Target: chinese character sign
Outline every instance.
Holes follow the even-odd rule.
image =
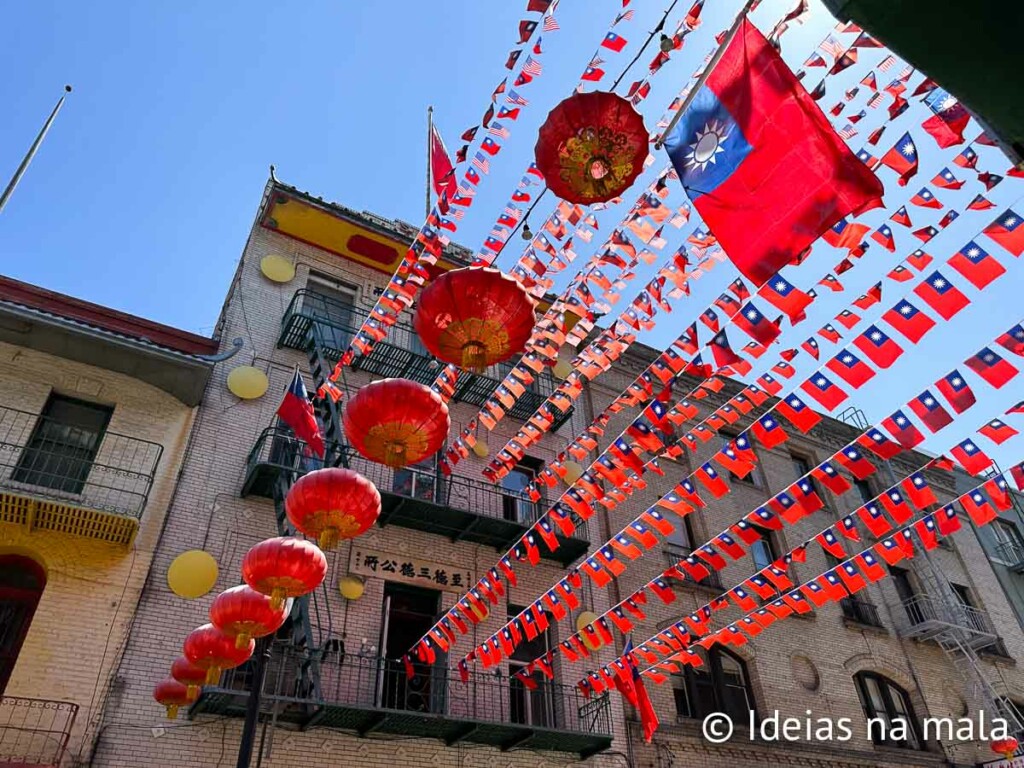
[[[470,570],[451,565],[433,562],[411,557],[357,547],[353,547],[349,567],[350,572],[369,577],[375,577],[393,581],[399,581],[454,592],[462,593],[476,582]]]

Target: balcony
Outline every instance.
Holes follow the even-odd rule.
[[[943,599],[924,594],[920,594],[903,600],[893,608],[897,632],[900,636],[925,641],[931,640],[943,645],[950,642],[963,642],[978,651],[999,642],[999,638],[986,611],[962,603],[954,599]]]
[[[0,766],[10,766],[14,768],[56,768],[60,765],[67,746],[79,705],[70,702],[3,696],[0,700]]]
[[[882,629],[883,627],[876,607],[873,603],[855,598],[848,597],[839,601],[844,621],[849,624]]]
[[[0,406],[0,522],[22,526],[31,531],[55,531],[129,547],[133,540],[146,505],[162,450],[159,444],[110,432],[91,432],[32,413]]]
[[[283,317],[278,346],[305,351],[314,336],[318,339],[325,357],[333,364],[340,358],[358,329],[357,309],[343,302],[306,289],[299,289],[293,297]],[[352,367],[376,376],[405,378],[426,384],[432,383],[440,371],[437,362],[422,345],[414,329],[406,323],[398,323],[390,328],[386,339],[377,343],[369,355],[357,357]],[[480,407],[485,403],[511,369],[511,365],[507,363],[489,368],[485,374],[461,373],[452,399]],[[528,419],[555,389],[555,382],[548,373],[538,375],[532,387],[518,398],[508,414],[511,418],[521,421]],[[555,432],[573,414],[571,410],[558,416],[550,429]]]
[[[490,546],[503,553],[522,536],[549,507],[543,501],[533,502],[520,492],[503,489],[485,482],[459,476],[446,477],[435,471],[416,468],[395,469],[367,460],[346,446],[342,451],[341,462],[371,480],[381,494],[382,510],[378,525],[393,525],[445,536],[454,541],[463,541]],[[322,466],[318,460],[309,458],[305,443],[279,428],[272,427],[263,431],[249,455],[242,494],[272,497],[276,481],[284,473],[297,476]],[[552,554],[541,540],[538,545],[542,556],[567,566],[589,550],[589,540],[586,521],[576,520],[576,532],[572,538],[559,536],[559,547]]]
[[[700,587],[718,591],[722,590],[723,586],[720,574],[716,571],[711,571],[709,575],[698,581],[681,569],[685,577],[682,581],[673,580],[683,585]],[[692,554],[693,550],[688,547],[667,543],[663,551],[667,567],[675,566],[683,559]]]
[[[1024,573],[1024,547],[1019,543],[1015,541],[1007,541],[997,545],[994,551],[994,555],[992,559],[1004,564],[1009,568],[1016,573]]]
[[[503,751],[526,749],[574,753],[582,759],[609,748],[612,740],[610,704],[607,695],[586,701],[575,686],[554,683],[538,677],[536,690],[528,690],[519,680],[500,674],[472,672],[464,684],[457,673],[442,666],[414,665],[414,676],[408,679],[401,661],[372,656],[318,653],[319,684],[316,691],[296,671],[309,664],[305,652],[290,646],[276,647],[268,667],[262,700],[263,710],[275,713],[277,721],[305,730],[317,727],[353,732],[362,737],[379,734],[438,739],[450,746],[463,742],[497,747]],[[250,679],[250,666],[226,672],[217,687],[207,686],[189,713],[190,718],[202,713],[244,717]]]

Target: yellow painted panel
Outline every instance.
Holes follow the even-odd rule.
[[[133,541],[138,529],[138,521],[132,518],[107,512],[80,507],[67,503],[29,497],[0,491],[0,523],[10,523],[22,526],[33,533],[51,531],[128,547]]]

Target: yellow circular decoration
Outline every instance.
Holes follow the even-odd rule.
[[[577,462],[572,460],[568,460],[563,463],[565,473],[564,482],[568,485],[572,485],[580,478],[584,471],[583,466]]]
[[[573,371],[572,365],[568,362],[560,359],[553,366],[552,372],[555,377],[562,380],[566,379]]]
[[[263,396],[267,391],[269,384],[268,378],[262,370],[252,366],[244,365],[233,368],[227,378],[227,388],[240,399],[256,399]]]
[[[600,618],[596,613],[589,611],[583,611],[577,616],[576,623],[577,631],[581,633],[585,627],[594,623]],[[601,643],[599,639],[590,640],[587,635],[583,635],[584,644],[591,650],[596,650],[601,647]]]
[[[270,254],[262,258],[260,265],[261,271],[266,278],[274,282],[281,283],[289,283],[295,276],[295,269],[294,265],[291,261],[280,255],[276,254]]]
[[[193,599],[203,596],[212,590],[218,578],[218,568],[217,563],[213,556],[204,550],[189,550],[178,555],[173,561],[167,571],[167,581],[170,588],[176,595],[188,599]]]
[[[489,446],[485,440],[478,440],[473,446],[472,450],[477,457],[482,458],[489,456]]]
[[[361,577],[350,574],[344,576],[339,579],[338,586],[339,591],[344,599],[354,601],[362,597],[365,590],[365,582]]]

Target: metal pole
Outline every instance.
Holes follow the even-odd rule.
[[[431,173],[432,151],[433,139],[432,116],[432,105],[428,107],[428,125],[427,148],[426,179],[426,194],[425,217],[429,219],[432,210],[431,197]]]
[[[663,146],[665,138],[670,134],[695,97],[699,90],[703,87],[714,68],[723,56],[725,51],[735,36],[741,23],[744,19],[756,0],[748,0],[738,13],[725,38],[695,84],[691,89],[687,97],[655,144],[655,149],[659,149]]]
[[[59,99],[45,123],[23,159],[9,183],[0,197],[0,212],[3,209],[40,146],[63,104],[67,93],[70,93],[72,89],[70,85],[66,85],[64,94]]]
[[[260,709],[262,690],[265,678],[267,662],[269,660],[272,638],[268,636],[257,640],[254,656],[255,660],[246,713],[241,736],[238,755],[237,768],[249,768],[255,741]]]

